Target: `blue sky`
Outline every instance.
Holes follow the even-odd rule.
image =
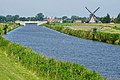
[[[55,16],[60,17],[66,15],[70,17],[70,16],[75,15],[79,16],[83,16],[87,17],[89,14],[89,13],[85,8],[86,5],[91,11],[93,11],[98,7],[102,7],[96,12],[96,16],[106,16],[107,12],[108,13],[112,16],[110,17],[116,17],[120,11],[120,0],[0,0],[0,15],[5,15],[10,14],[12,15],[17,14],[21,16],[34,16],[38,13],[41,12],[45,14],[43,15],[50,16]]]

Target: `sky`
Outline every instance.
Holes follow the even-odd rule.
[[[84,8],[87,7],[93,12],[97,7],[101,7],[100,8],[95,14],[95,15],[100,17],[102,16],[106,16],[108,12],[111,16],[112,17],[116,17],[120,12],[120,0],[0,0],[0,15],[4,15],[4,16],[9,14],[12,15],[16,15],[16,14],[21,16],[30,17],[34,16],[38,13],[42,13],[46,16],[54,16],[58,17],[67,16],[69,17],[73,15],[84,17],[88,17],[89,16],[89,12]]]

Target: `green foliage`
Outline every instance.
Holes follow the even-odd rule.
[[[79,20],[81,18],[78,16],[73,16],[75,15],[71,16],[71,18],[74,22],[74,20]]]
[[[99,41],[107,43],[120,45],[120,34],[116,33],[111,33],[101,32],[97,32],[96,28],[93,29],[93,31],[91,30],[92,31],[88,30],[81,30],[77,29],[79,30],[72,29],[68,27],[64,27],[67,26],[78,26],[82,25],[83,26],[84,25],[85,26],[90,24],[60,24],[56,23],[58,24],[54,23],[50,23],[52,24],[42,24],[45,26],[50,28],[64,33],[69,35],[76,36],[77,37],[86,39]],[[112,27],[118,29],[120,28],[114,27]],[[95,24],[92,24],[93,27]],[[104,26],[106,26],[105,24]],[[57,27],[58,26],[60,27]]]
[[[21,25],[10,22],[6,22],[8,23],[0,23],[0,35],[2,35],[8,32],[9,31],[10,31],[18,27],[19,26]]]
[[[0,16],[0,22],[5,22],[6,21],[6,17],[4,16]]]
[[[6,22],[14,21],[13,20],[13,16],[11,15],[7,15],[6,18]]]
[[[40,21],[41,21],[45,18],[44,17],[43,13],[39,13],[34,17],[21,17],[18,15],[12,15],[0,16],[0,22],[15,22],[16,20],[27,21],[37,21],[35,20]]]
[[[111,15],[107,14],[106,19],[106,23],[110,23],[111,19],[110,20],[110,16]]]
[[[13,60],[10,59],[6,56],[6,52],[4,51],[0,48],[0,80],[39,80],[39,78],[41,79],[43,80],[44,79],[45,80],[47,78],[40,77],[38,78],[38,77],[28,70],[24,68],[21,64],[17,63]]]
[[[17,62],[15,63],[21,63],[24,67],[33,72],[39,77],[40,76],[47,77],[48,79],[57,80],[73,80],[71,79],[76,80],[102,80],[102,77],[98,74],[96,72],[92,72],[82,66],[80,66],[80,65],[68,62],[55,61],[54,59],[46,58],[46,57],[39,54],[35,52],[30,49],[14,43],[12,43],[6,40],[1,37],[0,38],[0,43],[4,44],[5,45],[0,45],[0,49],[3,49],[1,50],[6,51],[6,55],[12,59],[13,60]]]
[[[45,18],[44,17],[43,13],[38,13],[35,18],[37,19],[35,20],[41,21]]]
[[[102,17],[101,16],[100,21],[103,23],[110,23],[111,19],[109,14],[106,15],[108,16]]]
[[[68,18],[67,16],[63,16],[62,19],[63,20],[69,19]]]
[[[120,23],[120,12],[115,20],[116,23]]]

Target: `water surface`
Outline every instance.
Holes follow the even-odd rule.
[[[83,65],[89,69],[93,71],[95,71],[100,72],[103,76],[107,76],[108,78],[112,77],[113,80],[120,80],[120,46],[109,44],[87,40],[82,39],[67,35],[47,28],[46,27],[38,26],[34,24],[28,24],[25,26],[23,26],[16,29],[10,32],[6,35],[2,36],[5,38],[13,42],[15,42],[21,44],[25,46],[27,46],[40,53],[48,57],[55,58],[53,59],[67,61],[77,63]]]

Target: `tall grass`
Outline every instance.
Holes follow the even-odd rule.
[[[19,24],[11,23],[13,22],[10,22],[6,23],[0,23],[0,35],[3,35],[6,31],[6,33],[20,26]]]
[[[95,33],[91,30],[83,30],[77,29],[79,30],[72,29],[68,27],[64,27],[67,26],[82,26],[80,25],[85,26],[89,25],[87,26],[91,25],[90,26],[94,25],[94,26],[99,24],[57,24],[59,23],[55,24],[57,23],[52,23],[50,24],[44,24],[42,25],[52,29],[62,32],[69,35],[75,36],[81,38],[92,40],[99,41],[107,43],[120,45],[120,34],[118,33],[109,33],[102,31],[104,32],[95,32]],[[103,25],[101,24],[98,25],[101,26],[107,26],[107,24],[105,25],[104,23]]]

